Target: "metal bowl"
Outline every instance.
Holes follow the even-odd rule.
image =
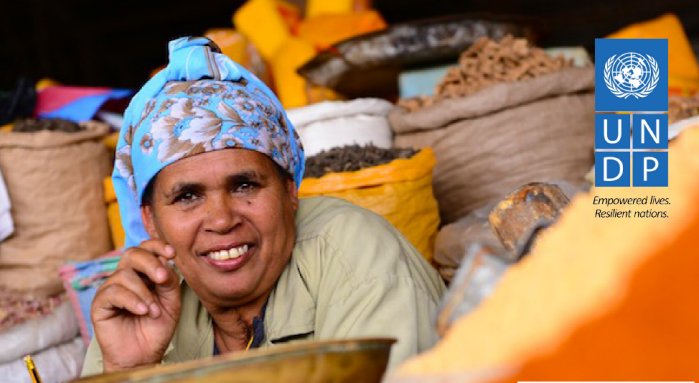
[[[258,349],[243,353],[235,353],[170,365],[163,365],[89,377],[75,381],[82,383],[133,382],[153,383],[168,382],[180,382],[184,383],[199,382],[215,383],[264,382],[304,383],[309,382],[380,382],[387,367],[391,346],[396,339],[380,338],[357,339],[310,342],[302,342],[276,346],[272,348]]]

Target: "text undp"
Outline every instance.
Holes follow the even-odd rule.
[[[667,186],[668,182],[667,170],[668,166],[668,123],[666,114],[597,114],[595,124],[595,182],[597,186]]]

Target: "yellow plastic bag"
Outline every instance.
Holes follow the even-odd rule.
[[[305,178],[301,184],[299,194],[300,198],[323,195],[341,198],[381,215],[391,223],[418,249],[425,259],[431,261],[433,253],[434,243],[439,223],[439,211],[432,187],[432,171],[436,162],[435,156],[430,148],[424,148],[410,159],[398,159],[386,164],[372,167],[353,172],[329,173],[320,178]]]
[[[284,108],[290,108],[304,106],[308,104],[308,97],[306,93],[306,80],[297,73],[296,70],[315,55],[315,50],[311,44],[305,41],[295,37],[289,37],[276,52],[272,58],[271,63],[272,70],[276,87],[276,92]]]
[[[273,0],[249,0],[235,12],[233,16],[233,21],[235,28],[252,42],[265,60],[270,61],[274,54],[290,36],[290,32],[286,22],[278,10],[277,3]]]
[[[125,233],[121,221],[118,203],[112,181],[111,177],[107,177],[103,179],[104,195],[105,202],[107,205],[107,212],[110,231],[114,248],[119,249],[123,247],[125,242]]]

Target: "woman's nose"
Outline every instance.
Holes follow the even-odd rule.
[[[225,234],[235,229],[242,221],[240,214],[238,214],[235,207],[236,203],[228,196],[217,195],[207,198],[207,204],[205,225],[205,229],[210,232]]]

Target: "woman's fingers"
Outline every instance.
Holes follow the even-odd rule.
[[[138,246],[143,249],[151,252],[159,256],[161,256],[167,259],[173,259],[175,255],[174,248],[170,245],[160,240],[151,239],[143,242]]]
[[[153,291],[148,286],[141,276],[140,276],[132,269],[120,269],[113,274],[109,283],[121,285],[136,294],[148,307],[148,313],[151,317],[156,318],[159,316],[161,310],[156,301],[156,297]]]
[[[127,311],[134,315],[146,315],[149,311],[147,304],[134,292],[122,285],[114,283],[115,284],[103,285],[97,293],[93,302],[92,309],[92,316],[94,321],[101,321],[106,320],[118,315],[123,311]]]
[[[174,248],[170,245],[160,240],[148,240],[140,243],[140,248],[157,255],[158,260],[161,264],[161,267],[157,268],[156,274],[157,280],[156,291],[159,293],[168,293],[179,288],[179,278],[172,268],[167,263],[174,263],[174,259],[176,254]]]
[[[120,269],[132,269],[144,275],[155,284],[161,284],[167,282],[170,272],[164,264],[159,258],[170,259],[175,256],[171,246],[165,244],[161,241],[145,241],[141,246],[128,249],[123,255],[118,267]]]

